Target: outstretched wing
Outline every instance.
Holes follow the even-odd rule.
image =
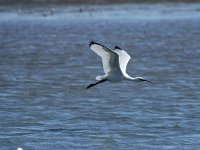
[[[120,48],[121,47],[115,46],[114,51],[115,52],[119,55],[119,62],[120,68],[123,74],[126,74],[126,70],[127,66],[128,63],[131,58],[129,54],[125,51]]]
[[[111,49],[101,44],[91,41],[89,45],[92,51],[93,51],[102,58],[103,67],[105,74],[108,74],[115,70],[120,70],[119,63],[119,57],[117,53]]]

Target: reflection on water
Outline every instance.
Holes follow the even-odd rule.
[[[137,20],[117,17],[111,20],[103,18],[81,19],[61,19],[52,20],[34,18],[21,20],[20,18],[0,19],[0,116],[0,140],[2,149],[15,149],[20,146],[26,149],[40,149],[44,150],[53,149],[101,149],[170,149],[180,148],[191,149],[198,149],[200,136],[199,118],[200,112],[199,93],[200,53],[200,47],[199,40],[200,34],[199,19],[193,18],[155,19]],[[104,83],[88,90],[85,89],[87,85],[93,82],[95,77],[102,74],[101,60],[89,49],[88,44],[90,39],[111,46],[117,45],[128,51],[132,58],[128,67],[129,73],[134,76],[143,76],[155,83],[153,84],[124,82],[116,84]]]

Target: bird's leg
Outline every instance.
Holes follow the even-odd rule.
[[[107,79],[102,79],[104,80],[101,80],[93,84],[90,84],[88,87],[87,85],[87,89],[88,89],[100,83],[107,81]]]

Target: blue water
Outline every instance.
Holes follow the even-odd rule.
[[[0,149],[9,150],[21,147],[25,150],[50,150],[83,149],[92,150],[96,149],[145,150],[172,150],[177,149],[198,150],[200,143],[200,75],[200,18],[200,14],[197,8],[200,4],[170,4],[170,8],[163,5],[155,5],[157,12],[152,14],[154,5],[145,5],[102,6],[96,10],[90,9],[83,12],[65,11],[61,8],[57,7],[52,15],[44,15],[44,11],[38,13],[37,9],[33,7],[31,14],[24,10],[18,12],[5,10],[0,13],[0,112]],[[112,47],[117,45],[127,51],[132,57],[128,67],[128,73],[133,76],[141,76],[154,82],[153,84],[143,83],[137,83],[125,81],[117,84],[103,83],[86,91],[86,86],[94,82],[97,75],[103,75],[102,67],[100,58],[88,48],[90,39]],[[137,17],[132,11],[136,12],[144,17]],[[145,8],[141,14],[141,7]]]

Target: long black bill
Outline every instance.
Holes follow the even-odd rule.
[[[152,83],[154,82],[144,79],[141,81],[145,81],[151,83]]]
[[[108,80],[106,79],[102,79],[104,80],[101,80],[93,84],[90,84],[90,85],[85,88],[88,89],[100,83],[102,83]]]

